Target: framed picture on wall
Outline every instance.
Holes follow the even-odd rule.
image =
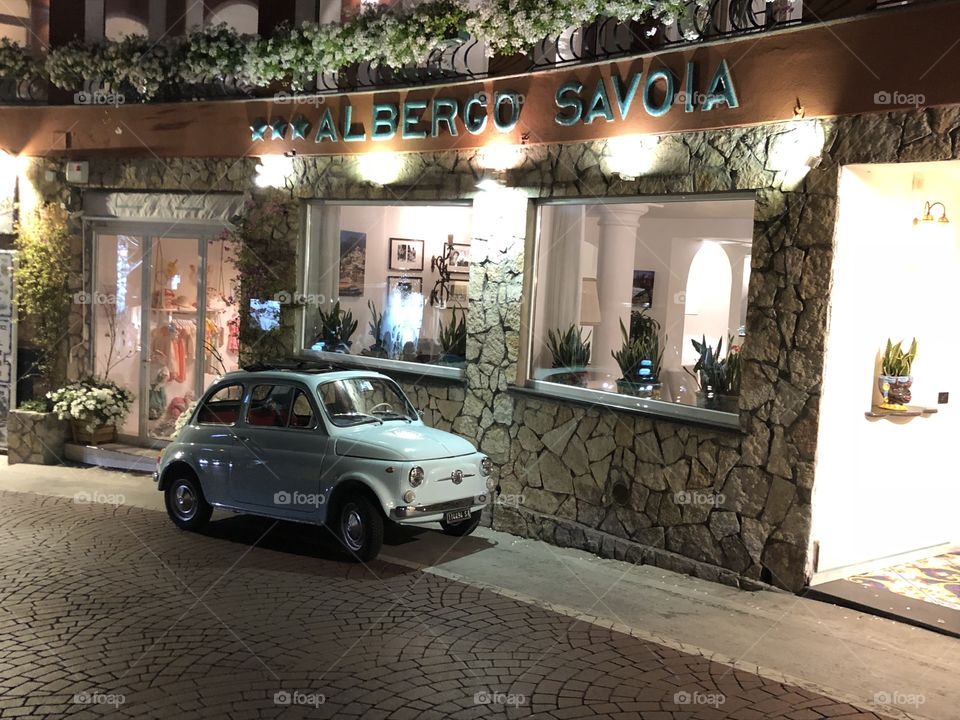
[[[452,245],[453,249],[452,261],[449,267],[450,272],[456,274],[468,274],[471,261],[470,258],[470,244],[455,244]]]
[[[652,304],[655,275],[655,271],[639,270],[634,270],[633,279],[632,304],[633,309],[639,309],[650,308]]]
[[[387,276],[387,287],[388,295],[392,296],[395,291],[399,291],[402,296],[413,294],[423,294],[423,279],[418,277]]]
[[[364,293],[365,261],[366,251],[366,234],[360,232],[341,230],[340,236],[339,295],[347,297],[361,297]]]
[[[424,241],[398,238],[390,238],[389,245],[389,269],[399,271],[424,271]]]
[[[451,281],[449,285],[449,289],[448,306],[459,308],[466,308],[468,304],[469,291],[469,284],[467,280],[463,279],[457,279]]]

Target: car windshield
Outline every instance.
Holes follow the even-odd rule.
[[[398,421],[411,422],[417,419],[417,415],[407,399],[397,386],[385,379],[357,377],[326,382],[318,387],[319,398],[332,422],[336,425],[343,427],[367,423],[381,423],[385,421]]]

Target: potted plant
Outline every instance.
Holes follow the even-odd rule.
[[[319,331],[313,343],[323,342],[324,350],[330,352],[349,353],[349,348],[351,344],[350,338],[358,327],[358,321],[354,319],[350,310],[342,309],[338,300],[328,312],[319,308]]]
[[[732,345],[732,335],[728,339],[729,350],[726,357],[722,358],[722,337],[719,341],[716,350],[702,336],[701,342],[691,339],[692,344],[699,355],[698,359],[692,371],[686,371],[698,380],[699,389],[697,400],[698,406],[730,412],[737,412],[741,380],[741,364],[740,347]]]
[[[48,399],[53,403],[53,410],[61,420],[69,420],[75,442],[96,445],[100,443],[114,441],[116,437],[116,426],[127,416],[133,401],[133,394],[128,390],[119,386],[111,381],[88,378],[58,389],[47,394]]]
[[[384,358],[388,357],[387,343],[385,339],[390,333],[385,334],[383,328],[384,316],[378,310],[372,300],[368,300],[368,305],[371,315],[371,320],[369,324],[369,333],[374,339],[374,344],[368,348],[361,351],[362,355],[371,357]]]
[[[898,342],[895,346],[889,338],[882,358],[881,373],[878,379],[878,384],[882,399],[880,407],[887,410],[900,411],[905,411],[912,398],[911,389],[913,378],[911,374],[912,365],[917,353],[917,342],[914,337],[908,350],[902,350],[903,341]]]
[[[442,350],[440,360],[441,364],[460,364],[465,362],[467,333],[466,328],[466,313],[462,311],[458,320],[456,308],[449,323],[445,325],[441,320],[438,339]]]
[[[552,357],[552,368],[562,368],[563,372],[555,373],[548,376],[549,381],[558,383],[585,387],[587,380],[586,366],[589,361],[591,350],[590,335],[583,337],[581,328],[572,325],[565,331],[552,329],[548,331],[547,345]]]
[[[662,387],[659,378],[662,363],[663,351],[660,346],[660,325],[658,321],[646,315],[644,311],[636,311],[631,314],[631,332],[629,333],[621,320],[620,325],[623,342],[622,348],[616,352],[611,352],[621,371],[622,377],[616,381],[619,393],[660,400]]]

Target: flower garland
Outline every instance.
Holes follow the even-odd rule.
[[[334,72],[361,61],[393,67],[423,64],[433,53],[469,36],[485,44],[488,54],[526,52],[546,38],[555,37],[568,28],[583,25],[605,16],[624,21],[648,18],[665,27],[708,8],[711,0],[480,0],[474,10],[455,0],[428,0],[398,13],[383,6],[364,5],[357,14],[340,24],[305,23],[299,26],[280,26],[270,38],[240,34],[225,25],[212,26],[155,42],[140,36],[129,36],[121,40],[92,43],[74,41],[51,50],[41,69],[20,46],[3,40],[0,44],[0,77],[43,72],[55,86],[68,90],[81,90],[85,79],[97,78],[115,90],[132,89],[145,101],[155,97],[168,87],[226,81],[258,89],[280,81],[301,90],[305,78],[324,72]]]

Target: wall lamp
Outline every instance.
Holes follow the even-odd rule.
[[[941,202],[932,202],[927,201],[924,205],[923,215],[919,218],[914,218],[913,224],[917,225],[922,222],[926,223],[929,222],[950,223],[947,217],[945,205]],[[941,212],[939,217],[935,218],[933,214],[934,208],[939,207]]]

